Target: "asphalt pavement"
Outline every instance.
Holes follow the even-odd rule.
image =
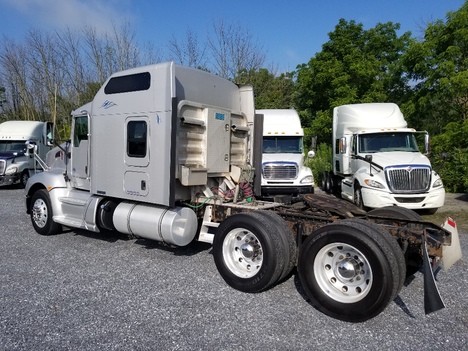
[[[464,257],[447,272],[442,271],[437,274],[438,286],[447,308],[428,315],[424,314],[422,273],[416,273],[386,310],[372,320],[356,324],[339,321],[326,316],[314,309],[307,301],[295,274],[286,281],[265,292],[254,294],[241,293],[227,286],[216,270],[209,244],[195,243],[183,248],[171,248],[155,242],[128,238],[117,234],[105,235],[69,229],[62,234],[47,237],[36,234],[25,211],[23,189],[0,188],[0,350],[284,350],[468,350],[468,250],[468,232],[459,233]]]

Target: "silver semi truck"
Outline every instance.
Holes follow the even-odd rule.
[[[456,224],[450,220],[441,227],[423,220],[411,210],[396,208],[366,213],[350,203],[326,195],[306,194],[292,205],[257,200],[261,187],[262,134],[255,115],[253,92],[251,86],[241,86],[203,71],[179,66],[169,62],[129,70],[113,74],[105,83],[91,102],[73,111],[70,142],[52,150],[44,163],[45,171],[30,178],[26,188],[26,209],[38,234],[49,235],[60,232],[63,226],[96,232],[116,231],[135,237],[159,241],[172,246],[185,246],[196,240],[212,243],[214,260],[221,277],[233,288],[247,293],[263,291],[288,278],[296,265],[300,281],[312,305],[324,313],[338,319],[354,322],[367,320],[382,312],[402,288],[407,273],[424,266],[426,289],[427,313],[443,307],[432,273],[432,268],[442,264],[446,269],[460,257]]]

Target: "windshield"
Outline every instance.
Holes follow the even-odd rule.
[[[17,153],[25,153],[27,150],[26,145],[24,141],[14,141],[10,140],[6,141],[1,139],[0,144],[0,153],[12,153],[10,154]]]
[[[271,154],[276,153],[302,153],[303,149],[302,136],[277,136],[279,137],[274,136],[270,137],[271,136],[263,136],[263,153],[267,153]]]
[[[401,132],[397,133],[380,133],[364,134],[359,136],[359,152],[362,153],[389,152],[397,151],[410,152],[419,152],[418,146],[415,137],[413,133],[406,133]]]

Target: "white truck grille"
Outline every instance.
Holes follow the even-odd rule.
[[[274,180],[281,179],[285,180],[290,179],[296,179],[298,174],[298,165],[295,163],[264,163],[263,166],[263,175],[264,179],[269,180]]]
[[[6,161],[4,160],[0,160],[0,175],[4,175],[6,165]]]
[[[395,193],[418,193],[428,191],[430,187],[431,175],[430,167],[424,166],[405,166],[403,167],[387,168],[385,171],[390,190]]]

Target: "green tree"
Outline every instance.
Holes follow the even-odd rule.
[[[293,103],[292,99],[294,91],[293,73],[283,73],[277,76],[264,67],[258,70],[242,70],[239,75],[235,79],[238,84],[250,84],[254,87],[255,107],[258,109],[287,109],[293,107]]]
[[[435,136],[432,141],[432,164],[435,170],[437,170],[444,182],[446,190],[450,192],[468,192],[468,186],[468,118],[461,122],[451,122],[446,125],[444,129],[444,133]]]
[[[424,126],[433,134],[440,134],[448,122],[461,122],[467,118],[468,106],[468,1],[457,11],[448,13],[446,22],[439,20],[428,24],[423,41],[413,41],[402,60],[410,78],[415,82],[414,89],[415,96],[410,117],[414,122]]]
[[[321,186],[323,179],[323,172],[332,170],[332,147],[325,143],[322,143],[318,145],[316,153],[313,158],[308,159],[308,165],[311,169],[313,174],[316,186]]]
[[[431,159],[434,168],[440,172],[447,190],[456,192],[468,190],[468,126],[467,122],[468,110],[468,1],[458,11],[447,13],[446,21],[440,20],[428,24],[423,41],[413,41],[402,60],[409,76],[414,82],[411,101],[405,106],[405,111],[412,126],[426,129],[433,135]],[[441,158],[442,154],[446,153],[447,157]]]
[[[399,63],[399,58],[407,50],[411,35],[408,31],[400,36],[396,35],[401,25],[390,22],[384,24],[378,23],[375,28],[365,30],[362,24],[358,24],[354,21],[348,21],[341,19],[333,32],[329,33],[329,41],[322,46],[322,50],[306,64],[298,66],[296,74],[296,87],[295,102],[304,126],[310,126],[310,131],[316,135],[319,143],[331,143],[332,109],[343,104],[369,102],[384,102],[389,101],[401,103],[407,90],[407,80]]]

